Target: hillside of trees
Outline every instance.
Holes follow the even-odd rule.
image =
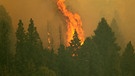
[[[12,22],[10,17],[4,8],[4,7],[0,6],[0,76],[135,76],[135,55],[133,46],[131,41],[128,42],[126,46],[122,55],[120,54],[121,48],[117,42],[117,37],[115,33],[107,22],[105,18],[101,18],[101,20],[98,24],[93,36],[87,37],[84,42],[82,46],[80,40],[78,37],[78,34],[75,29],[74,32],[73,39],[69,42],[70,46],[66,47],[64,44],[60,44],[57,53],[55,53],[53,48],[49,49],[47,48],[43,48],[43,45],[38,32],[35,26],[34,22],[32,18],[30,19],[29,24],[27,30],[24,29],[24,25],[22,20],[18,20],[18,26],[15,33],[16,37],[16,39],[15,50],[16,54],[11,53],[11,45],[10,33],[12,29],[11,26]]]

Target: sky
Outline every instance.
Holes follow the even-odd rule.
[[[112,18],[116,18],[119,24],[119,28],[121,31],[126,42],[131,40],[134,44],[135,42],[135,19],[135,8],[134,10],[135,4],[135,0],[66,0],[65,5],[66,3],[67,8],[74,13],[78,13],[80,16],[82,20],[83,24],[83,28],[85,33],[85,37],[87,37],[93,35],[93,32],[96,28],[101,18],[104,17],[107,19],[108,24],[110,24],[112,19]],[[59,44],[59,27],[60,25],[63,29],[62,31],[65,32],[65,30],[64,28],[66,27],[65,19],[62,14],[58,9],[56,4],[56,0],[0,0],[0,5],[3,5],[6,9],[10,16],[11,16],[13,24],[13,28],[16,30],[19,19],[23,19],[22,20],[24,23],[24,27],[27,28],[29,23],[30,18],[33,18],[35,24],[43,42],[46,47],[46,38],[47,32],[46,34],[47,29],[47,25],[49,25],[49,26],[52,31],[51,33],[53,34],[54,39],[54,43],[56,46],[58,42]]]

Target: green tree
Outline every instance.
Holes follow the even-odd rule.
[[[16,48],[17,52],[16,50],[17,53],[19,49],[20,50],[24,49],[23,46],[24,46],[24,42],[26,42],[26,37],[25,30],[24,29],[22,20],[19,20],[18,27],[16,32],[16,36],[17,40]]]
[[[72,65],[73,67],[72,63],[72,59],[71,54],[69,50],[68,49],[67,51],[65,46],[61,44],[58,50],[58,59],[57,60],[58,64],[57,62],[58,66],[58,75],[61,76],[72,76],[72,72],[70,71],[73,69]]]
[[[115,43],[116,39],[114,33],[113,31],[112,33],[112,30],[109,26],[105,19],[106,18],[102,18],[98,25],[96,30],[94,31],[95,35],[93,36],[93,40],[95,43],[98,49],[97,51],[98,51],[101,56],[101,60],[103,61],[102,66],[103,66],[102,69],[103,75],[101,76],[118,76],[119,74],[119,53],[120,47]]]
[[[134,70],[135,72],[135,65],[134,67],[135,61],[134,49],[131,42],[131,40],[127,45],[125,49],[125,51],[122,56],[121,62],[121,66],[122,76],[134,76],[135,75]]]
[[[42,59],[43,57],[42,61],[42,65],[43,67],[47,67],[52,70],[55,71],[56,74],[58,74],[57,63],[57,54],[55,54],[53,49],[51,49],[51,50],[47,48],[48,49],[44,49],[42,52]]]
[[[30,23],[28,28],[28,32],[26,34],[25,32],[22,21],[20,20],[19,19],[18,28],[16,32],[17,41],[16,46],[16,74],[14,75],[19,76],[39,76],[37,75],[44,76],[56,76],[56,73],[52,70],[50,68],[46,67],[46,64],[44,64],[44,59],[47,59],[43,57],[45,57],[49,58],[49,57],[43,55],[45,55],[44,53],[50,54],[49,55],[50,56],[50,62],[52,57],[52,60],[54,58],[52,55],[51,57],[52,53],[53,52],[48,53],[43,51],[43,48],[41,40],[35,26],[34,27],[34,23],[32,19],[30,19]]]
[[[43,50],[42,42],[36,28],[34,25],[34,21],[31,19],[30,18],[30,23],[28,29],[28,34],[27,32],[28,37],[28,41],[30,44],[29,45],[34,47],[35,45],[35,48],[33,48],[34,50],[36,48],[36,50]],[[31,48],[29,48],[31,49],[33,49]]]
[[[26,35],[23,25],[23,24],[22,20],[19,20],[18,27],[16,33],[17,42],[16,43],[16,56],[15,60],[16,58],[15,64],[16,62],[16,73],[20,75],[18,76],[22,75],[22,76],[27,74],[27,67],[28,59],[27,61],[28,54],[27,53],[28,49],[25,48],[27,48],[26,41],[26,37],[27,39]]]
[[[3,76],[8,76],[9,74],[9,67],[11,55],[11,39],[10,41],[12,29],[11,26],[12,24],[11,19],[7,12],[3,6],[0,6],[0,75]]]
[[[87,39],[85,40],[83,45],[82,46],[79,51],[79,56],[78,54],[79,58],[79,65],[80,69],[79,67],[80,70],[79,75],[82,76],[82,75],[87,76],[98,76],[102,75],[102,73],[101,68],[102,68],[101,64],[102,64],[100,59],[101,57],[101,56],[97,51],[97,47],[93,40],[91,39],[93,38],[87,37],[89,38],[85,38]]]
[[[38,71],[37,71],[31,76],[57,76],[55,72],[52,70],[44,66],[45,67],[40,67]]]
[[[42,54],[41,54],[43,50],[43,48],[42,43],[36,28],[34,25],[34,21],[31,19],[30,18],[30,23],[28,28],[27,39],[27,44],[26,44],[28,49],[27,53],[28,55],[27,56],[29,57],[27,57],[29,61],[28,64],[28,68],[30,71],[30,75],[35,72],[38,67],[41,66],[42,61],[43,57],[42,59]]]
[[[55,70],[53,71],[57,71],[57,66],[56,68],[57,62],[56,64],[57,56],[55,53],[53,47],[51,50],[47,49],[48,53],[46,52],[48,54],[46,58],[48,58],[48,61],[45,62],[47,67],[50,69]]]
[[[81,46],[80,38],[79,40],[78,35],[78,34],[76,30],[74,32],[73,38],[70,43],[70,46],[69,46],[72,56],[76,57],[77,55],[78,48],[79,50]]]

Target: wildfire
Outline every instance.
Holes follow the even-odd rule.
[[[47,32],[48,38],[47,37],[48,43],[48,49],[51,49],[51,41],[50,34],[51,33]]]
[[[67,33],[66,31],[67,37],[67,46],[69,46],[69,42],[71,41],[73,37],[74,32],[75,28],[78,34],[79,39],[81,40],[81,44],[83,44],[84,40],[84,32],[82,28],[82,22],[80,17],[77,13],[73,13],[71,12],[67,9],[65,3],[64,5],[65,0],[58,0],[57,3],[58,8],[63,14],[67,19],[66,21],[67,23]]]

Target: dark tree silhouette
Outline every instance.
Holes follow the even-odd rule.
[[[42,61],[42,56],[41,51],[43,51],[43,48],[41,40],[35,26],[34,27],[34,23],[32,19],[30,19],[30,23],[28,28],[27,39],[27,45],[26,43],[28,50],[27,54],[28,52],[28,57],[27,57],[29,61],[28,66],[29,71],[30,69],[30,74],[34,73],[36,71],[37,67],[39,67],[41,65]]]
[[[98,76],[102,75],[102,68],[101,70],[102,66],[101,67],[102,62],[101,64],[102,61],[100,60],[101,56],[98,52],[97,50],[97,46],[94,42],[89,36],[84,42],[84,43],[79,51],[79,56],[78,54],[79,58],[79,62],[80,72],[79,71],[80,75],[80,76],[84,75],[85,76]]]
[[[27,32],[28,37],[28,41],[29,41],[31,46],[35,46],[36,48],[36,50],[43,50],[43,48],[42,43],[36,28],[34,25],[34,23],[32,19],[30,19],[30,23],[28,29],[28,34]],[[32,49],[32,48],[31,47],[31,49]]]
[[[58,66],[58,75],[61,76],[71,76],[72,74],[71,70],[74,68],[71,66],[74,66],[70,63],[72,63],[72,58],[70,54],[71,54],[68,49],[67,51],[65,46],[61,44],[58,50],[58,60],[57,58],[58,64],[57,62]]]
[[[16,52],[17,54],[16,55],[20,55],[24,52],[23,51],[27,50],[25,48],[26,44],[25,46],[26,41],[26,37],[25,30],[24,29],[22,20],[19,20],[18,27],[16,33],[17,42],[16,45]],[[20,53],[21,54],[19,54],[19,53]]]
[[[69,45],[70,50],[72,53],[71,52],[72,56],[75,56],[73,57],[77,56],[77,50],[81,47],[81,43],[79,38],[78,37],[77,31],[75,29],[74,33],[73,38],[70,43],[70,47]]]
[[[16,52],[17,54],[16,55],[20,55],[21,57],[21,55],[26,49],[25,50],[26,37],[25,30],[24,29],[22,20],[19,20],[18,27],[16,33],[17,42],[16,45]],[[19,54],[19,53],[20,53],[21,54]]]
[[[56,68],[57,63],[56,65],[57,55],[55,53],[53,47],[50,51],[49,49],[46,50],[47,52],[46,51],[47,55],[46,57],[48,58],[48,61],[45,62],[48,68],[53,69],[51,70],[57,71],[57,66]]]
[[[26,34],[24,29],[22,20],[19,20],[18,27],[16,33],[17,42],[16,45],[16,75],[18,75],[18,74],[23,76],[23,75],[27,74],[27,61],[28,63],[27,56],[28,55],[27,52],[29,50],[25,49],[27,48],[26,43],[27,39],[26,41]]]
[[[48,57],[50,61],[54,58],[51,53],[47,53],[46,51],[43,51],[43,48],[41,40],[35,26],[34,27],[34,23],[32,19],[30,19],[30,23],[28,28],[28,32],[25,33],[25,32],[22,21],[20,20],[19,19],[18,28],[16,32],[17,41],[16,46],[16,74],[13,75],[22,76],[39,76],[37,75],[43,76],[47,75],[48,76],[56,76],[56,73],[52,70],[50,69],[49,65],[48,67],[46,66],[47,62],[46,63],[43,61],[46,61],[44,57],[47,57],[48,60]],[[49,56],[45,56],[43,55],[47,55],[43,53],[45,53],[49,54]],[[55,66],[50,66],[53,67]],[[52,57],[49,57],[50,56]]]
[[[132,45],[131,40],[127,45],[125,49],[125,51],[122,56],[121,62],[121,66],[122,76],[134,76],[135,75],[134,70],[135,72],[135,65],[134,67],[135,63],[135,60],[134,49]]]
[[[65,55],[66,57],[65,52],[65,46],[64,45],[60,45],[59,49],[58,50],[58,60],[57,58],[58,62],[58,69],[59,71],[58,72],[60,76],[62,76],[66,74],[66,71],[64,70],[67,70],[62,68],[66,68],[65,61]]]
[[[12,31],[11,24],[12,24],[11,19],[7,12],[3,6],[0,6],[0,75],[3,76],[8,76],[9,74],[9,69],[11,54],[11,39],[10,41],[11,37],[11,29]]]
[[[116,39],[114,35],[114,31],[113,33],[112,30],[107,23],[105,19],[106,18],[102,18],[98,25],[96,30],[94,31],[95,35],[94,37],[93,35],[93,41],[95,42],[98,49],[98,51],[102,57],[101,58],[102,62],[103,60],[102,66],[103,66],[102,68],[103,76],[118,76],[119,74],[119,64],[118,66],[119,62],[119,53],[120,47],[115,43]]]

